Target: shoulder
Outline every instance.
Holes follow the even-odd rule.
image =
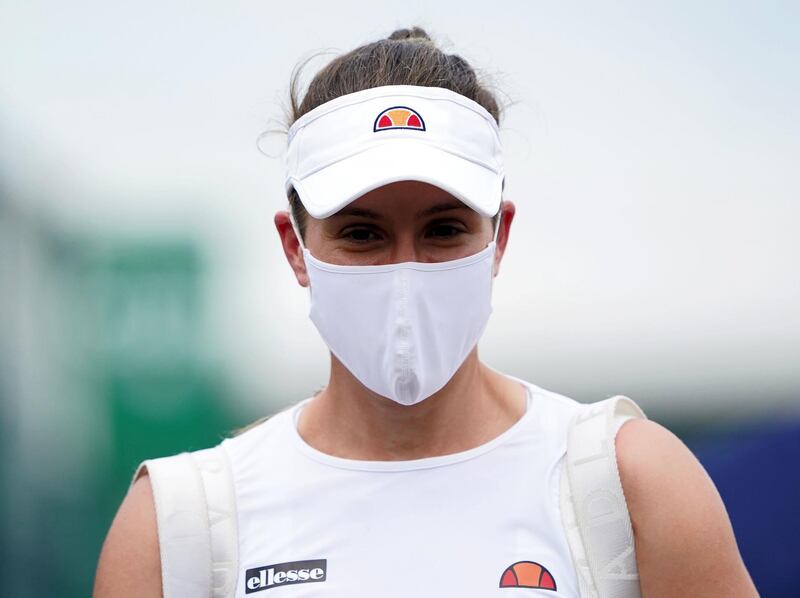
[[[103,545],[98,564],[93,594],[94,598],[162,598],[161,569],[156,518],[152,487],[146,471],[132,485],[123,500],[114,518]]]
[[[665,427],[651,420],[634,418],[625,422],[617,434],[615,443],[620,479],[633,526],[637,563],[643,595],[657,597],[675,595],[675,579],[681,579],[681,593],[710,597],[750,597],[758,595],[740,556],[731,524],[722,500],[712,480],[695,456],[677,436]]]

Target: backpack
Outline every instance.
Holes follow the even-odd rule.
[[[633,400],[619,395],[591,404],[584,404],[572,420],[568,430],[566,455],[561,461],[560,502],[561,515],[578,579],[581,598],[641,598],[632,527],[619,476],[615,447],[615,437],[622,424],[631,418],[648,418]],[[230,463],[224,449],[219,445],[211,448],[146,460],[137,467],[131,482],[131,486],[147,467],[151,479],[157,522],[162,573],[163,598],[233,598],[238,574],[238,537],[236,507]]]

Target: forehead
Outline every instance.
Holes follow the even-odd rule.
[[[332,219],[357,215],[380,215],[386,217],[414,217],[419,218],[442,212],[451,211],[478,216],[478,213],[444,189],[425,182],[409,180],[390,183],[372,190],[359,197],[327,218]]]

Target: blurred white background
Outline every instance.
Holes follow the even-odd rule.
[[[208,338],[240,398],[255,408],[267,396],[296,400],[326,383],[328,354],[307,316],[307,293],[295,282],[281,252],[271,217],[286,204],[282,189],[284,136],[271,135],[256,150],[257,135],[282,123],[291,67],[315,51],[344,52],[405,26],[420,25],[448,51],[463,55],[495,85],[508,109],[501,124],[508,170],[506,194],[519,208],[507,257],[495,288],[495,310],[481,345],[482,358],[496,367],[587,402],[624,392],[655,414],[674,409],[691,416],[734,415],[796,409],[800,379],[800,277],[797,272],[800,115],[798,4],[791,2],[550,3],[406,2],[401,6],[343,0],[335,5],[247,2],[62,3],[29,1],[4,4],[0,28],[0,141],[4,198],[20,212],[94,235],[192,235],[208,257]],[[309,64],[306,81],[334,54]]]

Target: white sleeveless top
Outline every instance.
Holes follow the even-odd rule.
[[[243,597],[269,589],[268,598],[375,598],[417,598],[515,596],[579,597],[578,582],[559,508],[559,480],[570,420],[582,405],[576,401],[504,373],[527,388],[527,409],[523,416],[501,435],[478,447],[447,455],[401,461],[372,461],[347,459],[322,453],[305,442],[296,430],[299,413],[313,397],[308,397],[240,435],[221,441],[231,463],[238,520],[239,568],[235,596]]]

